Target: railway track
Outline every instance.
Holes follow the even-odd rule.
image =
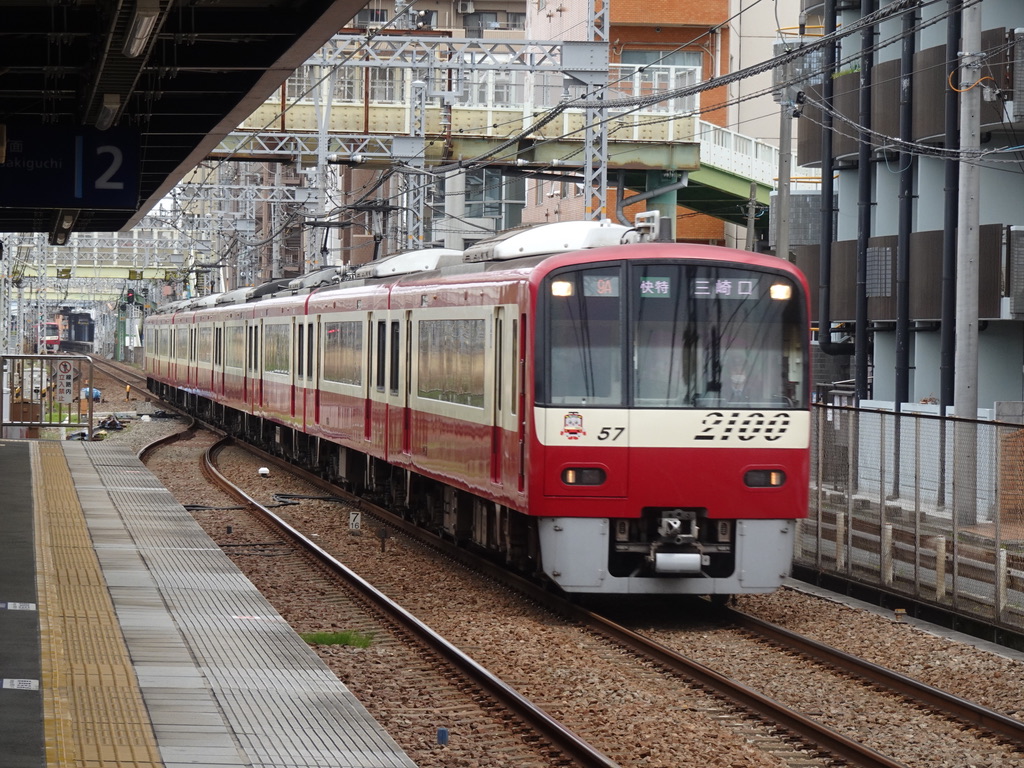
[[[783,763],[795,766],[839,764],[873,766],[910,765],[865,745],[859,741],[757,691],[752,686],[738,682],[650,638],[610,620],[568,604],[529,584],[511,577],[502,569],[477,559],[458,547],[446,551],[444,557],[465,561],[529,596],[528,599],[581,623],[589,633],[607,638],[617,653],[645,660],[698,688],[714,691],[721,711],[716,717],[723,723],[728,722],[736,733]],[[998,742],[1011,752],[1022,745],[1019,722],[961,700],[917,683],[883,683],[888,687],[894,687],[912,710],[925,705],[940,718],[962,721],[966,730],[985,729],[978,739]],[[790,647],[786,652],[826,659],[826,666],[842,669],[845,676],[858,675],[857,660],[834,653],[805,639],[799,649]],[[777,631],[766,640],[756,621],[731,612],[726,619],[753,638],[750,642],[782,642]],[[359,501],[361,512],[379,514],[390,529],[401,529],[419,537],[423,532],[401,519]],[[263,455],[259,461],[273,464],[275,475],[284,470],[304,474],[300,469]],[[873,670],[861,685],[871,687],[882,685],[883,671]],[[342,493],[307,475],[304,479],[334,494]],[[615,764],[629,765],[613,750],[606,750]],[[771,747],[765,734],[777,733],[778,744]]]
[[[273,557],[277,562],[287,561],[286,584],[314,585],[315,600],[327,599],[331,606],[333,623],[359,627],[363,635],[376,637],[375,645],[401,643],[401,648],[388,650],[393,674],[410,680],[409,684],[432,692],[433,706],[441,711],[478,708],[480,720],[503,723],[501,728],[487,728],[487,744],[480,749],[500,753],[524,766],[578,765],[587,768],[613,768],[616,764],[560,724],[363,579],[320,546],[226,478],[216,466],[220,452],[229,441],[224,438],[204,452],[202,473],[242,508],[258,516],[261,532],[248,534],[251,540],[240,542],[237,522],[230,526],[232,541],[220,543],[236,550],[235,556]],[[147,461],[175,439],[172,435],[145,449]],[[189,438],[177,437],[178,443],[187,443]]]
[[[683,677],[715,691],[729,700],[852,765],[900,766],[904,764],[786,705],[689,657],[599,614],[584,609],[513,575],[472,553],[443,541],[439,542],[430,534],[383,509],[374,508],[374,513],[426,545],[443,547],[445,556],[455,559],[524,594],[559,614],[577,620],[594,632],[605,636],[637,655],[655,662]],[[1024,722],[1007,716],[894,671],[738,611],[718,608],[715,613],[754,640],[789,654],[794,654],[846,676],[865,688],[880,688],[905,701],[910,708],[924,708],[938,717],[981,732],[983,740],[989,737],[1024,755]],[[682,645],[687,644],[692,633],[687,628],[678,642]],[[279,462],[280,467],[295,470],[288,462]],[[324,482],[302,471],[309,481]]]
[[[717,663],[688,658],[694,633],[691,625],[676,629],[618,622],[567,603],[466,550],[439,542],[406,520],[353,498],[362,514],[376,516],[380,521],[378,530],[389,531],[380,541],[382,551],[398,530],[426,543],[417,546],[443,549],[443,557],[466,565],[563,617],[579,623],[589,633],[606,638],[615,652],[646,660],[698,688],[711,691],[720,702],[720,713],[714,716],[747,741],[774,755],[779,762],[793,766],[827,765],[912,766],[918,763],[887,755],[887,749],[874,749],[845,732],[842,723],[830,727],[821,723],[823,706],[782,706],[771,695],[758,694],[756,684],[731,680],[729,675],[711,670]],[[996,759],[983,765],[1024,765],[1024,759],[1014,760],[1012,756],[1024,754],[1024,727],[1021,722],[921,683],[737,612],[721,612],[717,625],[729,624],[737,635],[745,635],[750,643],[770,647],[774,658],[797,656],[840,672],[842,677],[857,679],[863,688],[883,688],[904,701],[907,708],[926,711],[941,720],[961,722],[963,730],[982,742],[982,751],[1000,751],[1011,755],[1006,760]],[[258,461],[273,466],[276,477],[287,471],[335,496],[348,495],[303,470],[263,453]],[[631,765],[614,749],[603,749],[599,738],[594,750],[607,765]],[[752,654],[749,650],[733,650],[732,656],[742,659]],[[324,543],[312,537],[314,551]],[[455,650],[452,658],[471,655]],[[590,765],[573,756],[573,764]],[[499,708],[505,706],[499,697],[493,698]],[[773,738],[778,738],[778,744],[765,746]]]
[[[147,378],[145,374],[136,368],[123,363],[116,362],[102,357],[92,356],[93,368],[104,376],[117,382],[121,385],[128,387],[141,399],[150,399],[153,397],[146,391]],[[131,397],[130,393],[126,391],[126,397]]]
[[[723,609],[723,617],[752,636],[786,652],[799,654],[819,661],[827,666],[846,673],[857,679],[882,687],[932,710],[945,717],[985,731],[1003,740],[1024,752],[1024,722],[989,709],[962,697],[956,696],[897,672],[790,631],[739,611]]]

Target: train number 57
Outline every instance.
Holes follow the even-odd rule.
[[[618,426],[620,427],[602,427],[598,435],[598,440],[602,441],[609,440],[614,441],[618,439],[625,430],[625,427]]]

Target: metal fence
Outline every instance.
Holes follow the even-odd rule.
[[[1024,425],[993,421],[976,421],[916,413],[899,413],[818,404],[812,422],[812,469],[809,517],[799,525],[794,564],[874,587],[1018,633],[1024,629]]]
[[[0,378],[2,382],[2,400],[0,406],[0,438],[36,438],[44,428],[59,428],[65,431],[75,429],[82,430],[88,439],[93,436],[93,404],[100,394],[93,386],[93,360],[85,355],[46,354],[42,355],[0,355]]]

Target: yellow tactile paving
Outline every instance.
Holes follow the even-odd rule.
[[[39,616],[42,658],[42,682],[48,768],[162,768],[155,736],[137,684],[137,680],[86,525],[61,446],[40,441],[32,446],[38,573]]]

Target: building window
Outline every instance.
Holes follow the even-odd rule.
[[[465,188],[466,216],[472,218],[491,218],[495,220],[495,230],[501,230],[516,226],[522,223],[521,213],[526,201],[526,188],[525,179],[521,177],[503,177],[500,168],[478,168],[467,171]],[[538,187],[543,185],[538,181]]]
[[[386,23],[389,20],[388,15],[388,10],[383,8],[365,8],[356,15],[354,22],[356,27],[362,27],[373,26]]]
[[[866,296],[871,297],[891,297],[892,267],[892,249],[887,246],[868,246],[866,253]]]

